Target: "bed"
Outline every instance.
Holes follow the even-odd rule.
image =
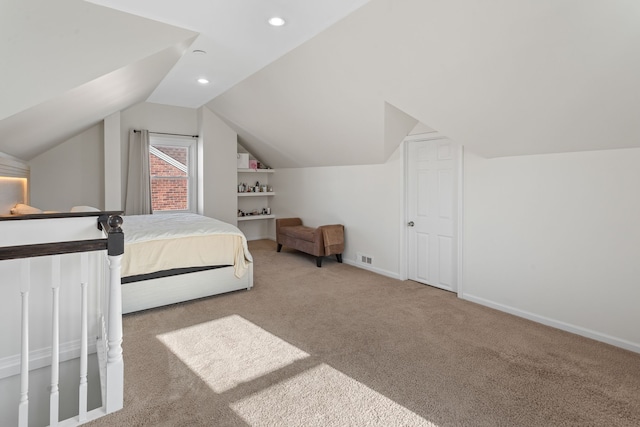
[[[250,289],[253,285],[253,263],[244,234],[235,226],[218,220],[190,213],[165,213],[152,215],[124,216],[125,253],[122,262],[122,292],[123,314],[243,289]]]
[[[123,314],[243,289],[250,289],[253,285],[253,261],[247,247],[246,238],[237,227],[217,220],[189,213],[165,213],[153,215],[124,216],[125,252],[122,262],[122,292]],[[86,211],[100,211],[90,206],[75,206],[70,209],[71,214],[47,212],[29,205],[28,189],[29,165],[0,154],[0,215],[42,215],[47,217],[83,215]]]

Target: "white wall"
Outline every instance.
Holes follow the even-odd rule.
[[[640,311],[637,306],[640,296],[640,180],[640,149],[630,149],[487,159],[465,152],[463,298],[537,321],[640,352]],[[383,274],[398,278],[402,270],[400,255],[403,193],[402,186],[403,166],[399,149],[387,163],[381,165],[278,169],[271,179],[276,193],[271,203],[277,217],[299,216],[310,226],[332,223],[344,223],[346,234],[345,262],[353,263],[357,251],[374,257],[374,269]]]
[[[149,103],[142,103],[121,112],[122,174],[122,187],[123,205],[126,198],[126,183],[128,171],[129,133],[130,129],[147,129],[151,131],[189,135],[199,135],[202,148],[199,152],[205,158],[198,161],[204,167],[201,184],[205,187],[198,190],[203,197],[204,215],[214,217],[235,224],[236,218],[236,195],[235,191],[236,171],[236,157],[237,135],[213,113],[205,107],[198,110],[194,109]]]
[[[140,103],[120,113],[120,139],[121,145],[120,156],[108,158],[105,165],[104,140],[104,125],[101,123],[53,148],[31,160],[30,199],[32,205],[45,210],[55,210],[66,211],[74,205],[87,205],[104,208],[105,192],[104,169],[121,170],[122,176],[120,184],[121,206],[124,207],[126,196],[126,184],[128,163],[129,129],[148,129],[153,131],[194,135],[198,134],[198,124],[196,110],[188,108],[177,107],[148,103]],[[120,160],[120,165],[112,163]]]
[[[104,209],[105,191],[104,169],[122,170],[121,191],[123,208],[126,195],[126,183],[128,171],[129,133],[130,129],[147,129],[151,131],[192,135],[202,134],[204,177],[203,185],[204,205],[204,214],[235,224],[237,218],[236,175],[236,160],[237,134],[205,107],[200,110],[149,103],[141,103],[120,113],[121,156],[104,159],[104,124],[97,125],[31,160],[31,204],[44,210],[68,211],[74,205],[89,205]],[[110,164],[119,160],[120,164]]]
[[[10,210],[18,203],[29,203],[28,196],[28,180],[30,172],[28,164],[13,157],[0,152],[0,215],[10,215]]]
[[[118,111],[105,118],[103,122],[104,132],[104,152],[103,152],[105,168],[104,169],[105,194],[104,207],[105,210],[119,211],[124,210],[122,191],[122,183],[123,173],[121,169],[121,163],[122,153],[120,112]]]
[[[215,218],[236,225],[237,221],[236,159],[237,149],[237,134],[205,106],[199,110],[200,122],[200,133],[203,147],[204,158],[203,163],[203,177],[204,215]]]
[[[465,159],[464,288],[465,298],[634,350],[640,351],[640,233],[640,148],[576,153],[484,159],[467,152]]]
[[[68,211],[72,207],[78,205],[88,205],[103,209],[104,203],[103,125],[99,124],[36,157],[29,162],[31,168],[30,183],[30,204],[44,210]]]
[[[129,143],[129,131],[133,129],[145,129],[150,131],[157,132],[191,135],[198,135],[198,127],[197,112],[195,109],[157,104],[149,103],[140,103],[122,112],[120,117],[121,125],[121,156],[122,180],[121,184],[122,198],[122,206],[125,206],[128,169]]]
[[[355,263],[357,251],[373,257],[372,269],[382,274],[398,277],[400,269],[400,230],[402,211],[402,162],[401,149],[397,149],[386,163],[378,165],[367,165],[286,169],[277,169],[270,179],[276,195],[271,202],[272,211],[278,217],[301,217],[305,225],[316,226],[327,224],[342,223],[345,227],[345,251],[343,255],[344,262]]]

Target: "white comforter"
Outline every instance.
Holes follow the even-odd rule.
[[[170,213],[165,214],[124,216],[123,228],[125,237],[125,252],[122,263],[122,277],[143,274],[175,268],[208,266],[213,265],[233,265],[236,277],[242,277],[248,268],[248,262],[252,262],[244,234],[235,226],[218,220],[190,213]]]

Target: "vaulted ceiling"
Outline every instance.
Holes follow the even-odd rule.
[[[285,9],[288,2],[263,0],[257,10],[253,0],[215,0],[203,11],[194,7],[202,2],[141,1],[134,3],[158,7],[121,11],[78,0],[11,0],[0,5],[0,42],[3,52],[0,109],[0,150],[26,160],[111,114],[145,100],[194,108],[204,104],[237,131],[244,146],[272,167],[285,167],[383,163],[418,121],[486,157],[634,147],[640,147],[640,82],[640,2],[633,0],[447,0],[378,0],[345,2],[346,6],[310,20],[309,31],[301,31],[295,19],[305,20],[302,6],[319,3],[300,0],[277,35],[265,36],[255,17]],[[197,93],[192,81],[180,83],[201,67],[191,51],[202,46],[218,65],[201,68],[212,75],[213,86]],[[234,31],[255,32],[261,43],[252,43],[249,36],[233,45]],[[203,29],[203,15],[217,15],[216,31]],[[129,2],[115,0],[93,1],[125,10]],[[253,19],[250,30],[241,19]]]
[[[439,1],[416,0],[373,0],[353,14],[206,104],[246,134],[252,148],[273,147],[303,165],[320,165],[330,163],[383,162],[396,140],[384,138],[390,106],[415,119],[484,156],[491,157],[640,146],[640,77],[640,1],[529,0]]]
[[[44,1],[40,0],[11,0],[0,3],[0,41],[2,56],[0,65],[0,151],[27,160],[98,123],[107,116],[146,100],[197,36],[194,32],[126,14],[77,0]]]

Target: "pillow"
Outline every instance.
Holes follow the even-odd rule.
[[[100,212],[101,210],[94,207],[88,206],[75,206],[71,208],[70,212]]]
[[[42,210],[39,209],[25,204],[16,204],[14,208],[11,208],[10,212],[14,215],[18,215],[37,214],[42,213]]]

